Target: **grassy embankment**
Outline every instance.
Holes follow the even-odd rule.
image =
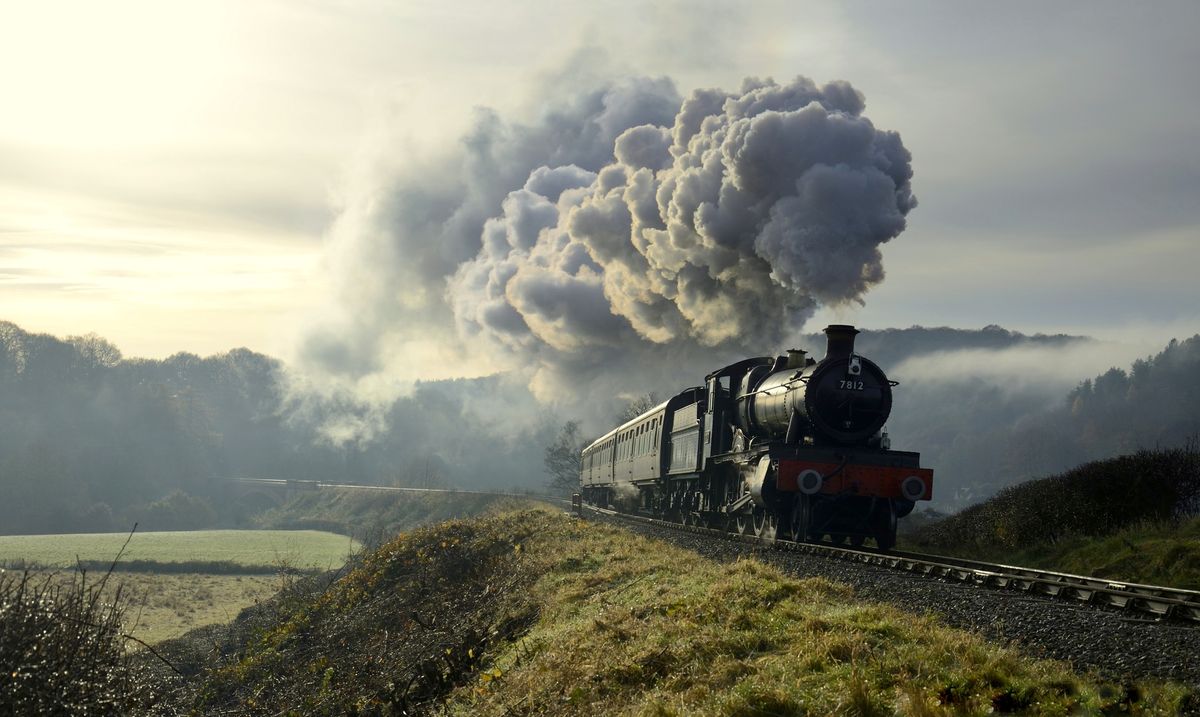
[[[309,571],[340,567],[358,545],[344,536],[312,531],[197,531],[135,533],[131,538],[126,534],[86,534],[19,536],[0,536],[0,566],[38,566],[37,575],[48,575],[57,569],[56,584],[65,585],[76,579],[72,566],[84,565],[93,576],[104,574],[128,538],[128,543],[113,574],[103,587],[103,598],[110,601],[120,587],[126,608],[124,630],[148,644],[176,636],[203,625],[228,622],[246,607],[271,597],[281,587],[281,569]]]
[[[987,501],[942,520],[918,528],[902,540],[902,547],[981,559],[999,561],[1134,582],[1200,590],[1200,452],[1190,449],[1149,451],[1086,464],[1061,475],[1014,485]]]
[[[978,714],[1017,711],[1057,714],[1112,712],[1170,714],[1196,704],[1183,686],[1168,684],[1115,685],[1073,674],[1061,663],[1032,660],[926,618],[856,601],[850,589],[823,579],[796,580],[753,560],[727,565],[608,526],[574,520],[557,512],[538,510],[443,524],[402,535],[367,556],[337,583],[293,590],[271,607],[278,618],[228,651],[229,658],[198,679],[190,708],[251,714],[388,714],[434,712],[465,715],[540,714],[752,715],[775,714]]]

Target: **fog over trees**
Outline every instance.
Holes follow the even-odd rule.
[[[335,444],[322,431],[337,405],[300,408],[288,391],[287,368],[278,360],[242,348],[205,358],[183,352],[161,360],[125,359],[117,347],[98,336],[59,338],[29,332],[0,321],[0,532],[15,533],[126,530],[137,520],[144,529],[185,529],[237,523],[250,509],[224,497],[224,477],[288,478],[356,483],[540,489],[547,485],[546,447],[555,445],[564,422],[582,417],[538,407],[523,384],[500,376],[421,383],[385,410],[386,429],[369,442]],[[1200,434],[1200,336],[1170,344],[1162,353],[1090,378],[1072,358],[1098,347],[1080,336],[1026,336],[995,327],[978,330],[912,328],[862,332],[856,348],[900,382],[889,429],[896,449],[921,451],[924,464],[936,470],[939,504],[956,509],[1016,481],[1061,471],[1082,462],[1147,447],[1178,445]],[[601,418],[584,419],[567,441],[573,444],[613,428]],[[678,386],[662,386],[659,398],[702,381],[704,376],[681,376]],[[796,345],[822,355],[824,336],[798,337]],[[631,397],[618,397],[609,415],[616,416]],[[597,402],[615,397],[579,397],[580,401]],[[640,397],[647,407],[658,398]]]
[[[319,434],[320,415],[287,410],[285,369],[280,361],[242,348],[205,358],[183,352],[162,360],[124,359],[116,346],[97,336],[59,338],[29,333],[10,323],[0,321],[0,531],[12,533],[126,530],[137,520],[145,530],[194,528],[238,519],[239,506],[224,499],[224,477],[284,478],[382,484],[516,485],[541,486],[541,451],[557,427],[497,430],[503,418],[466,407],[474,396],[481,405],[504,388],[496,377],[418,384],[412,394],[395,402],[386,413],[390,432],[369,444],[334,445]]]

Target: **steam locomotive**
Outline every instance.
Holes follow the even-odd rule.
[[[897,519],[911,513],[917,501],[932,499],[933,470],[920,467],[919,453],[892,450],[884,425],[891,412],[893,383],[875,363],[855,353],[855,327],[832,324],[826,328],[826,355],[817,361],[802,350],[789,350],[786,356],[750,358],[709,373],[703,386],[688,388],[594,441],[581,452],[580,495],[590,503],[661,517],[688,524],[720,527],[769,540],[778,538],[808,542],[825,539],[860,547],[869,539],[885,552],[895,545]]]

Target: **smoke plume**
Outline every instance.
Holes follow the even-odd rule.
[[[899,234],[915,201],[911,193],[909,156],[896,133],[878,131],[862,114],[864,98],[847,83],[835,82],[819,88],[803,77],[787,85],[748,80],[739,93],[699,90],[681,104],[671,125],[640,124],[624,130],[615,137],[611,161],[594,172],[575,165],[539,167],[501,202],[501,213],[484,223],[480,253],[457,268],[448,290],[461,336],[482,339],[520,365],[534,364],[558,386],[566,376],[553,374],[581,362],[611,364],[616,357],[646,356],[666,346],[762,353],[799,331],[817,305],[858,300],[884,277],[879,246]]]
[[[910,187],[910,156],[896,133],[877,129],[863,114],[864,96],[844,81],[819,86],[799,76],[787,84],[748,78],[737,93],[704,88],[681,100],[669,79],[627,79],[569,98],[548,100],[543,116],[532,125],[507,123],[494,113],[482,112],[458,153],[434,168],[421,168],[351,198],[334,233],[335,265],[341,265],[343,317],[308,338],[305,357],[328,372],[378,386],[366,378],[388,370],[390,355],[412,362],[431,344],[487,358],[488,369],[520,371],[541,400],[568,404],[585,395],[620,396],[692,383],[724,360],[774,351],[798,332],[817,306],[859,301],[884,275],[879,247],[903,231],[907,213],[917,204]]]

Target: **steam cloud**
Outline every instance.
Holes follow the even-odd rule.
[[[864,96],[844,81],[818,86],[802,76],[787,84],[748,79],[739,91],[699,90],[681,101],[669,79],[627,79],[564,101],[552,101],[539,124],[509,125],[492,113],[482,113],[456,161],[392,181],[385,196],[348,204],[334,237],[343,265],[346,320],[308,338],[306,357],[335,374],[363,376],[382,370],[389,348],[414,347],[418,336],[486,351],[495,368],[526,371],[539,398],[562,401],[565,385],[576,396],[670,390],[688,370],[691,383],[724,360],[772,351],[798,332],[818,305],[857,301],[884,276],[879,247],[903,231],[907,213],[917,204],[910,187],[910,155],[895,132],[877,130],[863,114]]]
[[[884,275],[878,246],[899,234],[915,201],[911,193],[909,156],[896,133],[879,131],[862,115],[863,97],[847,83],[835,82],[819,88],[803,77],[787,85],[749,80],[738,94],[700,90],[683,102],[671,127],[643,124],[626,129],[614,139],[613,160],[595,172],[572,165],[538,168],[502,201],[502,214],[485,222],[480,254],[458,268],[448,288],[461,335],[484,337],[504,351],[550,370],[574,363],[580,354],[617,354],[680,343],[763,351],[799,330],[817,304],[857,300]]]

